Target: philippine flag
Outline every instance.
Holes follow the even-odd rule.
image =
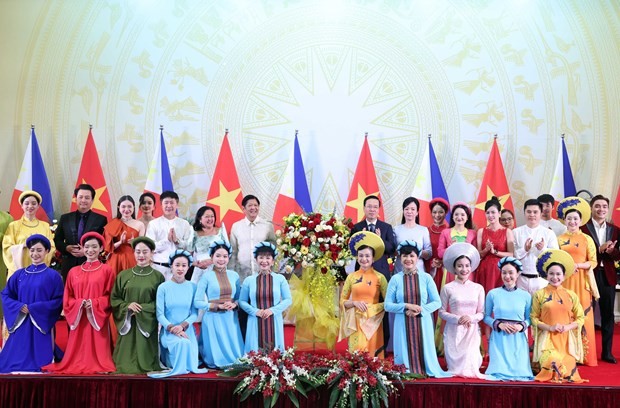
[[[428,140],[428,145],[413,189],[412,196],[418,199],[420,203],[419,213],[420,225],[430,227],[433,223],[429,205],[430,201],[434,198],[440,197],[449,202],[447,191],[443,180],[429,135]]]
[[[281,229],[284,224],[283,218],[292,213],[300,214],[304,212],[312,212],[312,207],[309,190],[306,178],[298,141],[297,131],[295,135],[293,157],[289,161],[283,177],[283,181],[276,203],[274,211],[273,222],[277,229]]]
[[[163,134],[163,126],[160,126],[160,143],[156,151],[152,161],[144,190],[144,192],[150,192],[155,196],[156,204],[153,214],[154,217],[158,217],[163,214],[159,200],[160,194],[165,191],[173,191],[173,185],[166,150]]]
[[[556,199],[556,204],[563,198],[575,196],[577,191],[576,188],[564,139],[564,135],[562,135],[561,148],[560,148],[555,170],[550,189],[550,194]]]
[[[13,193],[10,206],[10,212],[14,219],[22,218],[23,212],[18,200],[19,196],[23,191],[29,190],[33,190],[39,193],[42,199],[42,203],[37,212],[37,218],[47,222],[52,222],[54,215],[54,211],[51,191],[35,133],[34,125],[31,128],[31,136],[25,154],[19,175]]]

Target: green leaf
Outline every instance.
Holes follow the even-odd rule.
[[[287,394],[292,403],[294,404],[296,408],[299,408],[299,402],[297,396],[292,391],[288,391]]]
[[[380,408],[380,404],[378,394],[376,393],[372,393],[371,398],[371,402],[372,408]]]
[[[354,382],[351,382],[349,388],[349,397],[350,407],[353,408],[357,408],[357,399],[355,391],[356,391],[356,387]]]
[[[303,385],[300,381],[296,381],[296,384],[295,384],[297,391],[305,397],[307,398],[307,394],[305,389],[304,389]]]
[[[247,399],[250,395],[254,393],[254,391],[248,387],[242,392],[240,397],[240,401],[243,401]]]
[[[330,392],[329,407],[331,408],[335,407],[336,404],[339,399],[341,392],[341,391],[337,386],[333,386],[331,393]]]
[[[278,399],[280,394],[277,390],[273,395],[272,398],[270,407],[273,408],[277,402]]]

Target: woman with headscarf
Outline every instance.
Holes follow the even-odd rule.
[[[62,310],[63,284],[60,274],[46,265],[45,260],[51,248],[51,242],[46,236],[35,234],[26,239],[26,246],[29,250],[31,264],[24,268],[20,269],[13,274],[1,294],[8,328],[10,335],[0,354],[0,373],[6,373],[16,371],[40,371],[41,367],[52,362],[54,345],[53,330]]]
[[[562,283],[575,272],[574,261],[568,253],[562,250],[550,249],[541,253],[537,259],[537,269],[540,275],[548,280],[548,285],[534,293],[532,297],[532,307],[530,316],[535,340],[533,355],[533,361],[540,363],[540,372],[535,376],[535,381],[567,382],[578,383],[586,381],[581,378],[576,365],[583,361],[583,345],[581,337],[581,331],[584,321],[584,313],[578,297],[574,292],[563,287]]]
[[[388,285],[384,275],[374,270],[373,262],[381,258],[384,252],[384,244],[382,240],[377,234],[367,231],[360,231],[350,237],[349,246],[353,255],[357,256],[358,270],[348,275],[341,292],[340,303],[341,316],[339,340],[347,338],[349,351],[359,350],[368,352],[372,356],[383,358],[385,349],[383,329],[384,305]]]
[[[598,290],[592,269],[597,267],[597,260],[596,247],[592,238],[581,231],[580,227],[586,225],[591,216],[591,210],[589,204],[580,197],[568,197],[559,202],[557,209],[558,216],[567,228],[566,232],[558,236],[559,248],[570,254],[575,264],[575,272],[563,282],[562,286],[576,293],[580,300],[581,305],[584,311],[584,322],[581,335],[584,347],[584,354],[583,365],[597,366],[597,355],[594,322],[594,315],[593,300],[599,298]]]

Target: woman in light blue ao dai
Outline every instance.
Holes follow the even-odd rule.
[[[213,265],[201,276],[194,299],[194,305],[197,309],[205,311],[202,320],[201,330],[200,355],[207,366],[211,368],[221,368],[233,364],[243,353],[243,342],[237,314],[240,289],[239,275],[234,271],[226,269],[228,264],[232,249],[229,243],[223,240],[217,240],[210,245],[209,250]]]
[[[159,378],[190,373],[204,373],[208,370],[198,368],[198,345],[193,326],[197,316],[197,312],[193,305],[193,301],[196,290],[196,285],[184,278],[193,260],[191,254],[184,250],[177,250],[169,256],[172,273],[172,280],[163,283],[158,287],[156,299],[156,313],[157,319],[161,326],[160,335],[160,344],[161,362],[170,369],[160,372],[148,373],[150,377]]]

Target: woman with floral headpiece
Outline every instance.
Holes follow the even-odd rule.
[[[206,373],[207,369],[198,369],[199,355],[198,346],[193,324],[197,317],[197,311],[193,305],[197,285],[185,279],[188,270],[194,259],[188,251],[177,249],[169,255],[169,262],[172,272],[172,279],[163,283],[157,288],[156,309],[157,320],[161,326],[160,335],[160,348],[161,360],[168,369],[161,372],[154,372],[148,373],[149,377],[160,378],[190,373]]]
[[[482,362],[482,356],[480,352],[481,337],[478,323],[484,318],[484,288],[471,280],[471,275],[478,267],[480,263],[480,256],[478,250],[473,245],[466,243],[455,243],[445,251],[443,261],[444,266],[448,272],[456,276],[455,280],[447,284],[442,288],[440,296],[441,304],[439,315],[445,322],[444,335],[444,350],[449,373],[457,376],[482,379],[485,377],[479,372]]]
[[[262,350],[270,351],[276,348],[284,350],[284,335],[283,312],[293,303],[288,283],[283,275],[275,273],[272,270],[277,254],[276,246],[267,241],[262,241],[254,247],[253,255],[259,267],[258,274],[247,277],[243,283],[239,300],[239,304],[248,315],[244,350],[246,352]]]
[[[408,372],[424,376],[438,377],[450,377],[451,375],[442,370],[438,362],[434,344],[433,331],[432,313],[439,308],[440,302],[435,283],[430,275],[418,269],[418,258],[422,250],[416,241],[406,240],[398,244],[397,251],[403,269],[393,276],[388,285],[385,303],[385,310],[395,315],[393,336],[394,340],[394,358],[396,363],[405,365]]]
[[[199,310],[205,311],[202,321],[201,331],[200,354],[207,367],[214,368],[221,368],[232,364],[243,355],[243,342],[237,314],[239,297],[241,289],[238,273],[227,268],[232,250],[230,244],[223,240],[217,240],[210,244],[209,252],[212,260],[211,267],[204,273],[199,281],[196,293],[194,297],[194,306]]]
[[[348,276],[342,289],[340,300],[341,319],[340,323],[339,340],[347,338],[349,351],[359,350],[368,352],[372,356],[383,358],[385,348],[383,328],[383,319],[385,314],[383,301],[386,297],[387,281],[384,275],[374,270],[373,263],[382,257],[384,252],[384,243],[380,236],[368,231],[360,231],[350,237],[349,246],[353,255],[357,257],[359,269]]]
[[[578,383],[588,381],[581,378],[577,369],[577,364],[583,361],[583,345],[581,337],[581,332],[584,321],[584,313],[578,297],[574,292],[563,287],[563,282],[575,272],[575,265],[573,260],[567,252],[557,249],[548,249],[538,256],[536,265],[538,273],[548,281],[548,285],[534,293],[532,297],[532,307],[530,315],[535,342],[532,361],[540,363],[540,372],[535,376],[535,381],[568,382]]]
[[[488,380],[522,381],[530,381],[534,379],[530,363],[527,331],[530,321],[530,312],[532,301],[529,293],[516,287],[517,280],[523,268],[521,261],[513,257],[502,257],[498,263],[499,270],[503,285],[490,291],[486,298],[484,322],[492,329],[489,341],[489,364],[485,373]]]
[[[583,365],[597,366],[597,355],[594,325],[594,316],[593,299],[599,299],[598,289],[592,269],[597,267],[596,247],[592,238],[582,232],[580,228],[588,223],[591,216],[591,209],[589,204],[583,199],[579,197],[568,197],[559,202],[557,209],[558,217],[565,225],[568,230],[558,237],[559,248],[570,254],[575,264],[575,271],[571,276],[566,278],[561,286],[576,293],[580,300],[584,313],[584,323],[581,334],[584,347],[584,354]]]

